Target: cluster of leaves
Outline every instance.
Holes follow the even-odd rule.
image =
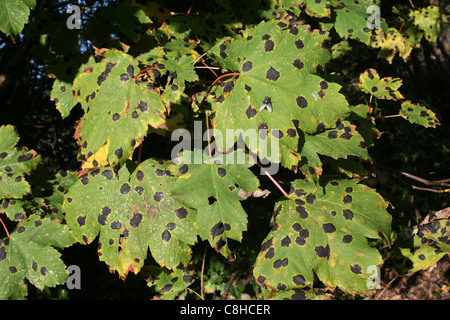
[[[47,10],[31,23],[27,36],[40,36],[34,51],[47,65],[47,73],[55,78],[51,98],[64,119],[79,106],[84,114],[75,125],[75,138],[79,148],[80,170],[61,171],[51,180],[32,190],[27,179],[41,161],[36,152],[16,147],[18,135],[12,126],[0,127],[0,212],[16,224],[14,231],[0,242],[0,298],[24,298],[27,293],[24,279],[39,288],[65,283],[67,272],[58,251],[75,243],[88,244],[98,239],[98,258],[123,280],[131,273],[149,272],[149,285],[157,289],[159,299],[186,298],[189,286],[199,278],[199,270],[193,270],[193,248],[199,240],[206,242],[219,254],[230,261],[235,260],[234,243],[242,241],[249,223],[243,201],[261,191],[261,180],[255,173],[257,162],[278,164],[292,176],[289,193],[278,185],[284,196],[275,203],[270,223],[254,258],[253,274],[264,298],[327,297],[310,292],[318,285],[351,293],[365,291],[371,275],[367,268],[383,264],[380,245],[392,244],[391,217],[387,210],[388,204],[375,190],[361,182],[368,173],[364,164],[371,161],[368,150],[380,135],[372,115],[371,98],[401,100],[401,79],[379,76],[375,69],[367,69],[360,77],[359,89],[370,96],[370,102],[351,105],[336,77],[324,71],[328,62],[349,50],[350,39],[368,46],[390,61],[396,53],[405,59],[422,36],[432,42],[439,32],[439,13],[435,7],[409,10],[407,32],[401,33],[382,20],[383,29],[373,30],[367,27],[369,5],[380,6],[379,1],[298,1],[276,0],[240,2],[230,0],[214,2],[214,8],[204,9],[205,4],[197,4],[187,13],[173,13],[158,4],[122,1],[99,5],[86,5],[84,14],[91,16],[81,31],[67,29],[66,16]],[[181,127],[191,131],[196,120],[214,128],[209,138],[171,159],[162,153],[156,158],[134,161],[135,150],[154,134],[169,136]],[[14,38],[22,30],[36,1],[23,1],[20,6],[0,1],[0,30]],[[401,103],[399,114],[413,124],[431,127],[440,125],[436,115],[425,106],[406,100]],[[424,227],[420,234],[442,252],[448,252],[448,222],[441,219],[438,226]],[[259,141],[240,140],[238,134],[226,140],[219,137],[230,129],[243,134],[254,131]],[[272,108],[259,108],[268,96]],[[331,170],[333,178],[324,177],[324,170]],[[237,163],[230,159],[246,159]]]

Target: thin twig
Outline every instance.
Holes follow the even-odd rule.
[[[428,188],[418,187],[414,185],[411,185],[411,188],[417,190],[427,191],[437,193],[445,193],[450,192],[450,189],[442,189],[444,190],[438,189],[434,189]]]
[[[191,3],[191,4],[187,12],[188,16],[189,15],[194,5],[195,1],[196,0],[193,0]]]
[[[200,296],[197,292],[190,288],[187,288],[187,289],[197,295],[200,299],[204,300],[201,295]]]
[[[260,163],[257,164],[260,166],[260,167],[269,178],[277,187],[283,194],[285,197],[289,197],[288,193],[284,190],[278,182],[268,173]]]
[[[222,79],[226,77],[236,76],[240,76],[240,73],[229,73],[227,74],[221,75],[220,77],[216,78],[212,84],[211,84],[206,93],[204,97],[198,107],[200,108],[206,100],[210,92],[217,82],[218,82]]]
[[[386,290],[399,276],[398,273],[383,289],[377,296],[375,299],[375,300],[379,300],[382,295],[383,295]]]
[[[425,185],[432,186],[437,186],[450,187],[450,183],[445,183],[450,179],[445,179],[437,181],[431,181],[414,175],[406,172],[388,167],[385,166],[377,163],[376,166],[389,171],[400,174],[408,178],[419,182]]]
[[[4,229],[6,233],[8,238],[10,237],[10,235],[2,219],[0,217],[0,221],[3,226]]]
[[[206,258],[207,248],[208,248],[205,244],[203,257],[202,261],[201,274],[200,283],[201,281],[200,287],[201,285],[201,297],[203,301],[204,299],[204,270]]]
[[[399,114],[394,114],[396,115],[389,115],[383,116],[384,119],[389,118],[399,117],[403,117],[403,116]]]
[[[204,66],[205,67],[209,69],[216,77],[219,77],[215,71],[212,69],[221,69],[216,67],[211,67],[207,65],[203,58],[202,57],[201,61]],[[197,66],[196,68],[201,68],[201,66]]]
[[[231,287],[231,286],[238,274],[238,271],[235,271],[230,277],[230,278],[227,284],[224,292],[222,296],[221,295],[221,300],[226,300],[228,296],[229,291]]]

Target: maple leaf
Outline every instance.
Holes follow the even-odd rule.
[[[165,108],[159,94],[153,86],[134,78],[138,71],[138,62],[132,57],[117,50],[106,50],[101,61],[87,67],[82,74],[78,75],[73,84],[73,92],[86,111],[86,113],[78,125],[76,135],[81,146],[81,154],[86,157],[86,161],[83,165],[84,169],[102,166],[109,164],[114,165],[124,163],[130,156],[135,148],[140,144],[136,142],[145,136],[149,125],[155,128],[166,128],[165,121]],[[98,130],[98,125],[102,125],[102,130]]]
[[[10,125],[0,127],[0,199],[5,198],[20,198],[24,195],[30,192],[30,188],[29,184],[25,179],[25,175],[30,173],[34,169],[35,169],[41,160],[41,158],[34,150],[28,151],[26,147],[16,147],[16,145],[19,140],[19,136],[16,132],[14,127]]]
[[[403,99],[402,94],[398,90],[402,83],[402,79],[398,78],[387,77],[381,78],[380,77],[375,69],[370,68],[362,73],[360,76],[360,81],[359,86],[362,90],[362,91],[370,94],[380,99],[397,100]]]
[[[416,10],[412,10],[408,15],[408,17],[413,25],[422,32],[426,39],[433,42],[436,40],[440,33],[440,23],[441,17],[438,6],[430,6],[422,8]],[[444,15],[442,19],[446,19]]]
[[[0,290],[0,299],[24,299],[27,294],[27,287],[24,281],[25,278],[32,284],[41,290],[46,286],[53,287],[66,281],[68,273],[63,262],[60,258],[61,254],[56,250],[71,246],[75,241],[68,227],[60,223],[59,219],[41,218],[37,215],[31,215],[27,220],[18,224],[15,230],[11,233],[9,237],[0,241]]]
[[[246,30],[243,36],[219,43],[211,51],[223,67],[240,74],[238,78],[222,83],[215,92],[217,97],[212,105],[214,116],[212,122],[214,128],[224,132],[228,129],[241,130],[258,130],[261,142],[256,148],[248,145],[249,149],[260,157],[276,162],[290,169],[296,169],[299,156],[297,152],[298,138],[297,128],[308,133],[315,133],[317,129],[334,127],[337,121],[349,114],[348,105],[344,97],[338,93],[340,86],[325,80],[315,74],[323,71],[323,66],[330,60],[329,43],[326,31],[313,30],[310,26],[290,26],[282,21],[261,22],[256,28]],[[271,100],[272,112],[260,108],[266,96]],[[236,142],[227,140],[219,147],[227,150]],[[276,139],[281,148],[272,150],[272,139]]]
[[[227,238],[239,241],[242,239],[242,232],[246,230],[247,224],[247,215],[239,202],[244,199],[238,195],[240,188],[249,193],[258,189],[259,181],[248,168],[253,164],[248,162],[241,164],[232,163],[225,161],[217,162],[217,158],[205,158],[201,164],[187,164],[185,159],[196,159],[195,153],[185,151],[183,155],[184,163],[180,168],[184,173],[171,193],[173,197],[187,206],[198,209],[197,220],[198,231],[202,239],[207,239],[212,246],[226,257],[230,256]],[[239,157],[239,151],[226,155],[230,158]]]
[[[366,25],[369,17],[367,10],[370,6],[378,6],[379,8],[380,1],[366,0],[355,1],[351,0],[337,1],[333,8],[336,15],[334,27],[338,34],[345,39],[353,39],[367,44],[371,41],[372,30]]]
[[[14,2],[6,0],[0,0],[0,30],[10,36],[14,38],[17,34],[21,32],[25,24],[27,23],[30,12],[30,8],[34,7],[36,4],[36,0],[30,0],[16,1]]]
[[[366,238],[377,239],[389,239],[390,235],[391,217],[386,210],[387,205],[381,196],[366,186],[358,184],[358,180],[349,180],[329,181],[319,190],[314,183],[297,180],[292,183],[289,199],[276,202],[272,220],[272,229],[264,241],[254,269],[255,277],[260,284],[270,290],[292,290],[312,285],[315,273],[326,286],[339,287],[349,292],[353,292],[367,289],[366,284],[368,277],[366,270],[369,266],[382,264],[382,260],[379,251],[369,245]]]
[[[421,105],[417,103],[412,103],[411,101],[407,100],[401,103],[401,109],[399,114],[406,118],[410,123],[417,124],[421,125],[428,128],[429,127],[435,128],[436,126],[440,124],[439,120],[437,119],[436,114],[432,111]]]
[[[170,194],[180,172],[168,162],[161,164],[150,159],[142,162],[131,175],[125,165],[118,173],[118,178],[110,168],[95,169],[81,176],[79,180],[71,187],[65,197],[63,208],[66,212],[66,220],[76,239],[81,243],[85,244],[90,243],[99,233],[99,252],[100,260],[105,262],[112,272],[117,271],[120,277],[126,277],[129,271],[137,273],[142,267],[149,248],[154,259],[162,266],[173,269],[180,263],[187,263],[190,259],[190,247],[196,240],[196,229],[193,223],[196,213],[194,209],[187,208]]]

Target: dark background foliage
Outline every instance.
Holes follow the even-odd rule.
[[[375,162],[372,169],[375,174],[368,181],[395,209],[393,216],[393,230],[398,231],[417,224],[431,211],[436,211],[450,206],[449,194],[414,189],[413,186],[433,188],[405,177],[400,172],[406,172],[430,181],[450,179],[450,131],[448,127],[450,123],[450,30],[448,24],[443,26],[441,35],[435,44],[422,40],[420,48],[415,48],[406,62],[396,56],[391,64],[377,57],[377,51],[355,41],[350,41],[352,49],[349,56],[333,61],[327,67],[327,72],[341,72],[343,68],[348,70],[343,78],[344,90],[350,92],[360,73],[370,67],[377,69],[381,76],[395,76],[403,79],[402,94],[408,99],[421,102],[437,113],[441,125],[434,129],[423,128],[409,123],[401,118],[383,118],[383,116],[398,113],[398,104],[387,100],[379,103],[376,113],[377,128],[384,133],[369,151]],[[21,139],[19,144],[35,150],[42,156],[43,162],[35,174],[51,177],[59,170],[77,170],[81,167],[77,159],[78,148],[73,137],[75,123],[83,115],[79,105],[64,120],[49,97],[54,79],[47,75],[52,72],[63,73],[70,80],[77,65],[59,68],[75,56],[93,54],[93,47],[115,47],[117,38],[133,44],[111,21],[96,12],[111,1],[76,1],[72,3],[87,7],[83,12],[82,29],[71,31],[53,27],[68,17],[66,12],[67,2],[58,0],[43,0],[31,11],[30,22],[14,42],[6,34],[0,33],[0,125],[11,124],[16,127]],[[242,244],[233,243],[239,253],[236,261],[232,263],[226,261],[201,242],[193,248],[196,270],[200,270],[204,261],[209,279],[215,276],[218,292],[209,294],[209,298],[219,296],[232,276],[236,281],[230,292],[238,296],[244,292],[254,297],[257,289],[251,274],[252,265],[269,227],[270,209],[281,194],[268,179],[262,178],[261,189],[270,189],[273,193],[267,200],[251,199],[243,203],[250,222]],[[96,243],[87,246],[75,245],[65,250],[62,257],[66,265],[77,264],[83,269],[82,290],[66,291],[63,286],[55,289],[40,291],[30,285],[29,298],[91,298],[106,299],[151,297],[154,292],[148,288],[142,275],[130,275],[125,282],[108,273],[106,266],[98,261]],[[265,7],[265,1],[230,1],[234,4],[226,8],[229,21],[257,22],[263,19],[259,14]],[[142,159],[170,153],[171,139],[152,134],[145,139],[142,152]],[[196,0],[193,9],[199,16],[224,12],[224,8],[211,6],[209,0]],[[159,1],[161,5],[173,12],[188,12],[190,1]],[[390,8],[398,1],[382,1],[382,17],[388,20],[394,17]],[[351,104],[362,103],[363,98],[359,92],[348,97]],[[281,171],[276,178],[282,183],[290,180],[290,172]],[[445,1],[432,1],[448,16],[449,5],[445,6]],[[215,80],[206,70],[198,73],[202,80]],[[94,37],[91,28],[104,32],[112,37]],[[427,6],[430,1],[414,1],[417,7]],[[210,34],[203,35],[207,42],[215,36],[213,29]],[[305,23],[315,23],[309,16],[304,15]],[[414,282],[406,282],[398,285],[412,286]],[[0,238],[5,235],[0,227]],[[200,284],[191,287],[196,291]],[[221,23],[227,23],[220,15]]]

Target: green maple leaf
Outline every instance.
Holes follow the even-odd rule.
[[[322,172],[322,163],[318,155],[328,156],[336,160],[341,159],[346,159],[350,156],[355,156],[367,161],[369,157],[366,143],[359,133],[355,131],[355,127],[345,120],[335,128],[326,130],[321,133],[313,135],[308,134],[304,134],[300,140],[300,144],[303,142],[300,152],[302,155],[302,159],[299,164],[301,169],[310,180],[317,181]]]
[[[440,260],[446,253],[450,253],[450,219],[446,219],[438,219],[429,223],[423,224],[418,226],[417,231],[412,240],[412,246],[409,248],[400,248],[401,253],[410,260],[413,264],[412,268],[407,271],[414,272],[427,269]]]
[[[230,256],[227,238],[239,241],[242,239],[242,232],[246,230],[247,224],[247,215],[240,203],[243,199],[238,195],[240,188],[249,193],[258,189],[259,181],[248,168],[252,165],[247,162],[243,164],[233,164],[222,160],[217,164],[217,158],[208,158],[199,164],[187,164],[186,159],[196,159],[196,153],[186,152],[183,156],[185,174],[181,176],[171,195],[187,206],[198,209],[197,221],[198,231],[202,239],[207,239],[214,248],[226,257]],[[239,156],[239,152],[232,152],[229,157]]]
[[[398,90],[402,84],[402,79],[398,78],[387,77],[381,78],[380,77],[375,69],[370,68],[364,72],[360,75],[360,81],[359,85],[363,92],[369,93],[379,99],[398,100],[404,99],[402,95]]]
[[[194,271],[183,267],[178,268],[172,272],[167,272],[169,271],[152,266],[151,265],[148,271],[151,273],[148,283],[149,288],[154,286],[159,293],[154,299],[169,300],[173,300],[177,299],[184,300],[186,296],[187,292],[187,287],[193,283],[194,279]]]
[[[21,32],[24,26],[28,22],[28,18],[30,13],[30,9],[36,5],[36,0],[0,0],[0,30],[10,36],[14,38],[17,34]]]
[[[296,169],[299,156],[297,152],[298,139],[297,128],[308,133],[315,133],[317,129],[334,127],[337,121],[344,118],[348,113],[348,105],[344,97],[338,93],[340,86],[326,81],[314,73],[321,72],[323,67],[330,60],[329,44],[326,32],[314,30],[309,26],[290,26],[282,21],[261,22],[253,29],[246,30],[243,36],[233,40],[227,40],[215,46],[212,51],[224,68],[240,74],[238,78],[222,83],[215,92],[217,97],[211,106],[214,112],[213,127],[224,133],[228,129],[245,131],[249,129],[259,132],[259,143],[257,147],[246,145],[258,156],[283,165],[288,168]],[[261,108],[266,96],[270,98],[272,112]],[[226,139],[220,148],[228,149],[236,142]],[[280,147],[272,150],[272,139],[276,139]]]
[[[369,266],[382,264],[382,260],[379,251],[369,245],[366,238],[376,239],[380,238],[389,239],[391,218],[386,209],[387,205],[380,195],[364,185],[358,184],[358,180],[348,180],[330,181],[317,191],[315,184],[297,180],[293,182],[289,198],[276,203],[272,221],[272,229],[264,241],[254,269],[255,277],[260,284],[270,290],[293,290],[312,285],[315,274],[326,285],[330,287],[338,286],[348,292],[367,290],[366,282],[368,278],[366,271]]]
[[[401,103],[401,109],[399,114],[406,118],[410,123],[417,124],[421,125],[425,127],[431,127],[435,128],[436,126],[440,124],[439,120],[437,119],[436,114],[432,111],[421,105],[417,103],[413,103],[408,100]]]
[[[117,271],[120,277],[126,277],[129,271],[137,273],[142,267],[149,247],[152,255],[159,264],[173,270],[180,262],[186,264],[190,259],[190,246],[196,241],[195,210],[186,207],[172,196],[170,192],[180,173],[166,163],[161,164],[152,160],[148,160],[140,164],[131,175],[125,166],[118,173],[118,179],[110,168],[95,169],[85,174],[73,185],[65,196],[63,208],[66,212],[66,220],[76,239],[81,243],[90,243],[99,233],[99,258],[108,265],[111,271]]]
[[[51,72],[55,74],[56,78],[53,84],[50,99],[55,102],[55,106],[60,113],[62,118],[66,118],[78,102],[76,92],[73,88],[73,81],[78,74],[84,72],[85,69],[95,64],[95,60],[93,56],[90,56],[86,62],[86,56],[78,56],[74,59],[72,59],[68,62],[60,61],[54,66],[49,68]],[[88,106],[83,105],[85,112]]]
[[[20,198],[24,195],[30,192],[30,187],[28,183],[25,179],[25,175],[30,173],[34,169],[35,169],[41,160],[41,158],[34,150],[29,151],[25,148],[16,147],[16,145],[19,140],[19,136],[16,132],[14,127],[10,125],[0,127],[0,199],[5,198]]]
[[[367,22],[370,15],[367,12],[368,7],[376,4],[379,8],[379,1],[367,0],[354,1],[352,0],[345,0],[343,1],[333,1],[333,9],[336,14],[336,19],[334,25],[334,27],[338,34],[345,39],[352,39],[360,41],[367,44],[370,42],[372,31],[367,25]]]
[[[295,13],[298,16],[301,12],[300,8],[305,6],[305,10],[308,15],[321,18],[322,17],[330,17],[331,11],[331,5],[326,1],[305,0],[300,2],[297,0],[281,0],[280,3],[284,8]]]
[[[161,97],[166,106],[168,107],[179,101],[184,91],[186,82],[198,81],[198,76],[194,68],[194,62],[198,56],[198,55],[193,48],[193,44],[183,40],[176,40],[176,39],[166,43],[164,47],[157,47],[144,54],[139,56],[138,60],[145,64],[147,68],[152,68],[149,73],[154,80],[165,75],[167,72],[169,76],[166,87]]]
[[[440,33],[440,27],[441,17],[438,6],[430,6],[416,10],[412,10],[408,15],[410,22],[414,25],[416,29],[420,30],[428,41],[436,41],[436,40]]]
[[[75,240],[66,225],[61,224],[59,220],[47,218],[42,219],[35,215],[31,215],[27,221],[19,223],[14,232],[11,233],[9,238],[0,240],[0,285],[0,299],[24,299],[27,294],[27,289],[24,279],[26,279],[37,288],[42,289],[46,286],[51,287],[64,283],[67,279],[68,273],[63,262],[60,258],[61,254],[56,250],[67,247],[73,244]]]
[[[87,158],[83,168],[90,168],[109,164],[114,165],[125,162],[139,144],[137,141],[145,136],[149,125],[155,128],[166,128],[165,121],[165,108],[159,95],[155,88],[133,77],[138,73],[138,61],[125,53],[115,50],[107,50],[101,62],[91,65],[78,75],[73,84],[73,92],[86,111],[86,113],[78,125],[76,136],[81,146],[81,153]],[[101,123],[102,130],[97,129]]]

